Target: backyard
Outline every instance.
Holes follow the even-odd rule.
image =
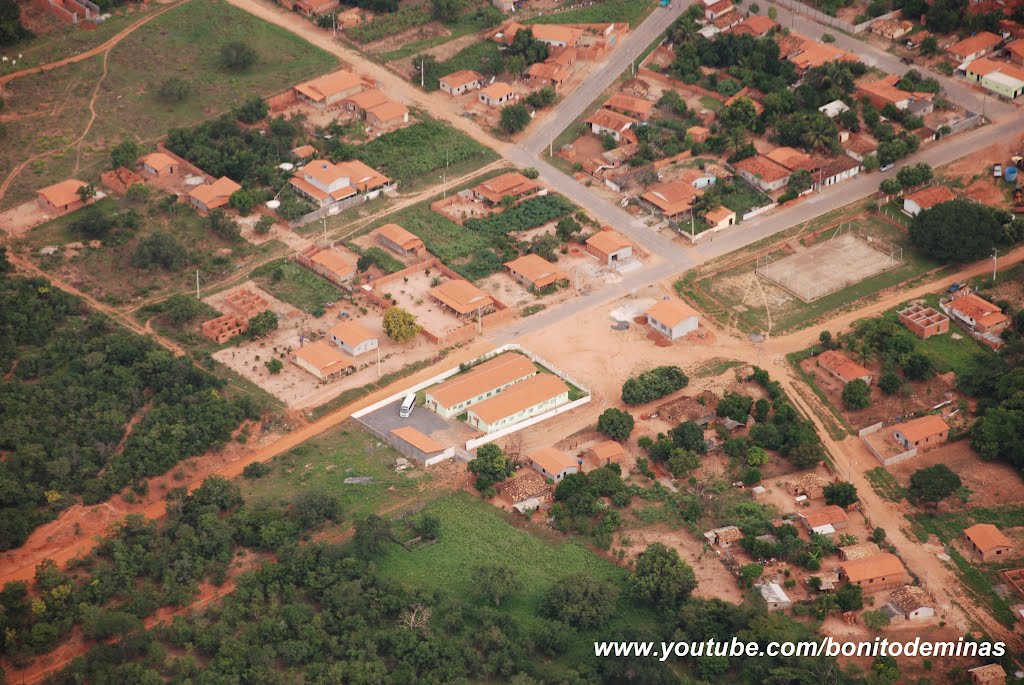
[[[279,259],[265,264],[253,271],[252,277],[255,282],[274,296],[304,312],[311,313],[321,310],[327,305],[346,297],[345,293],[335,285],[295,262],[285,259]]]

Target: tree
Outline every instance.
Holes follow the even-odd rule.
[[[220,64],[226,69],[238,72],[245,71],[256,63],[258,56],[254,48],[242,41],[232,41],[222,45],[220,53]]]
[[[111,154],[112,168],[125,167],[132,167],[141,154],[141,148],[135,141],[123,141],[112,149]]]
[[[933,466],[920,469],[911,475],[910,481],[909,492],[914,499],[923,503],[936,503],[950,496],[962,487],[961,479],[944,464],[937,464]]]
[[[265,361],[265,365],[271,375],[277,375],[283,370],[284,366],[280,359],[273,358],[266,362]]]
[[[432,15],[434,19],[443,23],[448,23],[454,21],[458,16],[463,4],[458,0],[431,0]]]
[[[660,607],[670,607],[674,610],[679,604],[687,600],[698,584],[693,569],[680,558],[676,550],[668,547],[661,543],[651,543],[638,557],[629,582],[631,593],[641,601]]]
[[[500,116],[500,124],[503,130],[507,133],[514,133],[524,130],[531,120],[530,111],[524,103],[515,103],[501,107]]]
[[[863,588],[856,585],[847,583],[840,587],[835,593],[836,598],[839,610],[845,612],[858,610],[863,607]]]
[[[847,409],[854,410],[864,409],[871,404],[870,389],[866,382],[859,378],[847,383],[844,388],[841,395],[843,402]]]
[[[207,223],[210,229],[213,233],[226,240],[235,241],[239,240],[241,236],[241,230],[237,223],[226,213],[222,209],[218,208],[209,212],[207,219]]]
[[[552,86],[545,86],[544,87],[529,94],[526,99],[527,104],[538,109],[549,106],[555,102],[556,98],[556,92]]]
[[[938,40],[935,36],[928,36],[922,40],[919,48],[922,55],[929,56],[938,54],[940,51]]]
[[[600,628],[606,625],[613,617],[618,599],[618,590],[612,583],[586,575],[575,575],[566,577],[554,583],[546,593],[541,604],[541,612],[545,617],[554,619],[580,629]]]
[[[770,413],[771,405],[768,400],[762,398],[755,401],[753,414],[757,423],[763,423],[767,421]]]
[[[97,190],[94,184],[90,183],[80,186],[77,190],[77,194],[83,203],[88,203],[97,194]]]
[[[902,186],[896,178],[886,178],[879,184],[879,190],[886,195],[896,195],[902,190]]]
[[[603,434],[614,440],[620,441],[624,441],[628,439],[634,427],[635,422],[632,416],[627,412],[614,408],[608,408],[600,415],[597,426],[597,430]]]
[[[274,224],[274,218],[263,214],[257,221],[254,226],[254,231],[258,234],[264,235],[270,232]]]
[[[671,431],[671,435],[673,444],[683,449],[702,454],[706,452],[707,448],[704,436],[704,430],[700,425],[693,421],[685,421]]]
[[[160,305],[160,309],[172,325],[180,327],[194,319],[205,311],[206,309],[201,301],[194,297],[182,294],[175,294],[170,297]]]
[[[724,395],[718,404],[716,411],[718,417],[729,418],[740,423],[746,423],[753,405],[753,398],[749,396],[730,391],[726,391]]]
[[[165,231],[157,231],[141,239],[137,245],[131,257],[132,266],[149,269],[157,267],[172,271],[181,270],[188,258],[186,250],[173,235]]]
[[[903,383],[899,376],[895,373],[891,371],[886,371],[879,377],[878,386],[885,395],[893,395],[899,392],[902,388]]]
[[[769,455],[763,448],[756,446],[752,446],[748,451],[746,457],[746,462],[748,466],[760,466],[766,464],[769,459]]]
[[[678,366],[660,366],[644,372],[637,377],[628,379],[622,387],[622,401],[628,405],[644,404],[686,387],[689,379]]]
[[[556,237],[563,242],[568,242],[578,237],[583,227],[574,219],[570,215],[559,220],[556,226]]]
[[[841,507],[845,509],[858,501],[858,497],[855,485],[849,482],[833,482],[826,485],[823,489],[825,500],[827,504]]]
[[[861,616],[864,625],[873,630],[879,630],[889,624],[890,620],[886,614],[880,611],[873,610],[863,612],[862,617]]]
[[[801,443],[790,451],[787,456],[791,463],[798,469],[807,469],[812,468],[818,464],[821,460],[821,451],[819,445],[808,443]]]
[[[234,116],[243,123],[248,124],[254,124],[265,118],[269,112],[269,108],[266,101],[258,95],[254,95],[249,98],[241,105],[233,110]]]
[[[258,314],[249,321],[248,335],[253,338],[261,338],[278,329],[279,322],[276,314],[272,310],[267,310]]]
[[[292,501],[292,507],[301,527],[308,530],[327,521],[340,521],[342,514],[342,505],[337,493],[314,490],[304,490],[297,493]]]
[[[241,188],[233,193],[229,198],[229,205],[238,211],[241,216],[247,216],[256,204],[256,199],[250,191],[244,188]]]
[[[376,515],[371,515],[363,519],[356,521],[354,528],[353,543],[358,553],[363,557],[372,558],[380,556],[385,550],[392,534],[390,525],[387,521]]]
[[[475,488],[489,498],[494,496],[494,485],[507,479],[515,473],[515,466],[499,447],[491,442],[478,448],[476,458],[469,462],[468,470],[476,476],[474,484]]]
[[[506,565],[495,563],[487,563],[477,566],[473,575],[476,592],[486,601],[499,608],[506,598],[516,593],[522,588],[522,584],[514,570]]]
[[[191,91],[191,85],[186,81],[177,77],[170,77],[162,82],[157,92],[159,98],[163,101],[169,104],[174,104],[182,101],[187,98]]]
[[[751,101],[745,97],[741,97],[736,99],[734,103],[725,107],[720,111],[719,118],[723,126],[728,129],[748,130],[752,129],[757,117],[757,113]]]
[[[829,33],[824,33],[821,38],[821,42],[826,44],[830,43],[834,43],[836,39],[834,35]]]
[[[770,6],[768,10],[767,15],[772,21],[776,21],[778,14],[777,10],[774,6]]]
[[[555,490],[554,496],[555,502],[561,504],[570,516],[579,517],[588,517],[593,515],[598,507],[598,492],[596,484],[592,482],[589,476],[584,473],[573,473],[565,476],[558,484]]]
[[[987,257],[998,243],[1002,234],[1001,226],[992,208],[964,199],[956,199],[935,206],[920,213],[911,220],[909,231],[911,242],[925,255],[945,262],[968,262]],[[963,226],[971,226],[971,240],[963,240]]]
[[[809,171],[801,169],[793,173],[788,181],[787,188],[792,191],[798,193],[802,192],[810,188],[813,184],[813,178]]]
[[[383,323],[384,332],[393,340],[399,343],[405,343],[416,337],[422,329],[418,324],[414,315],[403,308],[393,306],[384,312]]]
[[[926,380],[934,376],[935,372],[934,365],[930,357],[920,351],[915,351],[908,356],[905,361],[903,367],[904,373],[909,380]]]
[[[740,566],[740,576],[743,586],[749,588],[753,587],[754,583],[763,575],[763,567],[757,563],[751,563]]]

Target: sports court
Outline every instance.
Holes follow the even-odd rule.
[[[815,300],[899,265],[902,261],[902,249],[876,239],[865,239],[852,233],[847,232],[806,249],[802,249],[786,257],[772,261],[759,261],[757,268],[758,273],[806,302]]]

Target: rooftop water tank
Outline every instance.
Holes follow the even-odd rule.
[[[1015,183],[1017,179],[1018,173],[1018,168],[1015,166],[1007,166],[1004,171],[1004,177],[1007,183]]]

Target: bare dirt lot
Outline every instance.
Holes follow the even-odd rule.
[[[461,320],[428,294],[429,290],[451,279],[437,271],[425,271],[418,270],[408,275],[405,280],[386,284],[383,288],[386,292],[381,294],[397,301],[397,305],[405,309],[415,315],[419,324],[426,330],[439,337],[463,326],[468,322]]]
[[[912,473],[919,469],[943,463],[959,475],[964,485],[971,492],[966,507],[978,506],[989,507],[1005,504],[1018,504],[1024,500],[1024,481],[1011,465],[1000,461],[982,461],[971,447],[969,440],[959,440],[922,453],[911,459],[887,468],[901,484],[907,487]],[[956,500],[950,499],[950,505]]]

